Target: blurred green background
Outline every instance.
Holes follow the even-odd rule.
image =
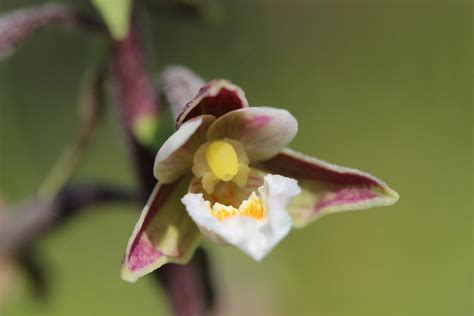
[[[218,315],[471,315],[473,311],[472,217],[473,171],[472,93],[473,1],[288,1],[221,1],[222,19],[209,23],[172,11],[149,10],[143,17],[151,68],[155,75],[167,64],[184,64],[208,79],[219,77],[228,78],[244,89],[251,104],[288,108],[299,120],[300,132],[292,144],[293,148],[332,162],[365,170],[383,179],[402,196],[394,207],[324,217],[304,230],[295,230],[261,263],[256,263],[237,250],[204,243],[211,256],[220,299]],[[77,103],[85,69],[93,59],[95,41],[85,33],[55,29],[36,34],[18,48],[15,55],[0,64],[0,189],[7,202],[14,202],[33,192],[77,127]],[[34,301],[27,283],[21,278],[4,315],[165,315],[170,312],[161,291],[149,277],[131,285],[119,278],[120,259],[138,215],[126,205],[95,209],[44,238],[40,243],[41,259],[47,265],[51,284],[50,299],[44,303]],[[112,104],[110,104],[105,124],[77,178],[82,180],[98,178],[133,187],[134,182]],[[0,12],[43,1],[1,0]],[[77,0],[75,4],[91,10],[87,2]]]

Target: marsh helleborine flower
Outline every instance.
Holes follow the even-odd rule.
[[[331,164],[298,153],[286,148],[297,133],[297,121],[288,111],[269,107],[250,107],[241,89],[225,80],[214,80],[201,89],[197,96],[184,107],[176,122],[177,130],[163,145],[156,156],[154,174],[158,182],[140,217],[128,244],[122,267],[122,278],[132,282],[168,262],[184,263],[189,260],[198,244],[201,233],[217,244],[235,246],[257,261],[261,260],[280,241],[287,235],[292,226],[302,227],[325,214],[394,204],[399,196],[383,182],[367,173]]]

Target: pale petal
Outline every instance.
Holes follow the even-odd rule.
[[[184,196],[182,200],[189,214],[195,222],[203,230],[207,230],[210,234],[214,234],[230,245],[236,246],[254,259],[258,261],[268,254],[278,242],[279,242],[287,235],[291,228],[291,219],[288,215],[285,209],[295,195],[299,194],[300,190],[295,180],[276,175],[267,175],[264,179],[264,185],[258,189],[264,206],[264,218],[261,220],[256,220],[252,218],[240,216],[230,217],[221,221],[210,214],[209,209],[210,203],[204,199],[202,194],[189,193]]]
[[[251,107],[237,110],[228,113],[217,119],[210,127],[208,131],[208,139],[220,139],[225,137],[239,141],[243,146],[251,162],[266,160],[274,156],[290,143],[297,133],[298,127],[297,121],[288,111],[269,107]]]
[[[189,179],[186,178],[180,181],[179,185],[171,184],[157,184],[141,214],[141,215],[129,240],[125,255],[122,264],[121,275],[123,279],[130,282],[134,282],[143,275],[147,274],[165,264],[171,262],[184,264],[189,261],[197,246],[201,235],[198,229],[186,212],[179,200],[186,191]]]
[[[248,103],[242,90],[237,86],[226,80],[221,79],[217,79],[210,82],[201,89],[195,98],[186,104],[177,118],[176,123],[178,129],[183,123],[192,118],[204,114],[209,114],[218,117],[230,111],[246,107],[248,107]]]
[[[154,167],[154,176],[162,183],[172,183],[180,177],[187,173],[191,172],[193,161],[193,155],[202,143],[206,142],[206,133],[209,127],[215,119],[212,115],[202,115],[186,122],[172,135],[168,139],[162,146],[156,155]]]
[[[344,211],[366,209],[372,207],[393,205],[399,198],[397,193],[387,186],[384,182],[369,174],[358,170],[331,164],[315,158],[309,157],[291,150],[286,149],[270,160],[261,163],[261,167],[268,171],[297,179],[303,190],[302,194],[295,198],[288,209],[295,226],[304,226],[326,214]]]

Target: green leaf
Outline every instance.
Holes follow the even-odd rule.
[[[91,0],[93,4],[102,16],[113,38],[117,40],[121,40],[128,34],[131,14],[132,4],[132,0]]]

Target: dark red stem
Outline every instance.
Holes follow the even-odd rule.
[[[153,167],[155,152],[139,143],[133,132],[134,122],[142,116],[159,115],[159,103],[154,91],[152,81],[147,71],[144,59],[143,49],[140,40],[139,28],[135,14],[128,35],[125,39],[114,43],[112,67],[119,109],[124,130],[127,137],[132,159],[135,164],[136,174],[141,186],[145,199],[151,192],[156,182],[153,176]],[[186,265],[179,265],[169,264],[162,267],[156,272],[158,277],[165,288],[175,314],[180,316],[197,315],[205,315],[210,304],[207,288],[207,282],[202,271],[202,262],[195,260]]]
[[[138,179],[142,187],[144,198],[152,191],[156,181],[152,174],[154,159],[154,153],[144,146],[140,144],[133,134],[134,123],[141,117],[158,115],[159,105],[150,77],[146,69],[142,48],[139,37],[137,23],[136,19],[133,19],[128,36],[124,39],[114,43],[112,63],[112,71],[115,81],[116,91],[121,119],[124,130],[130,149]]]
[[[66,186],[60,191],[55,199],[49,200],[34,198],[24,201],[20,204],[4,211],[7,214],[14,214],[0,224],[0,256],[15,253],[24,248],[29,248],[33,246],[37,240],[47,232],[59,226],[69,219],[76,215],[89,209],[88,207],[102,203],[112,202],[121,203],[138,201],[138,196],[133,192],[108,184],[91,183],[79,185],[78,184]]]

